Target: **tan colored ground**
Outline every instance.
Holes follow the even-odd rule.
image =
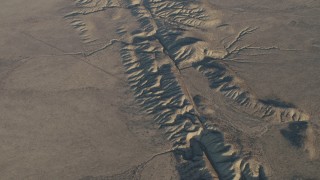
[[[45,1],[33,0],[26,2],[19,0],[3,0],[0,9],[0,179],[144,179],[266,179],[319,179],[320,175],[320,135],[320,60],[320,3],[312,0],[272,1],[235,0],[215,1],[125,0],[49,0]]]

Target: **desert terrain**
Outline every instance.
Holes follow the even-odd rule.
[[[2,0],[0,8],[0,179],[9,180],[158,180],[188,180],[209,179],[232,180],[316,180],[320,178],[320,1],[312,0],[239,0],[104,0]]]

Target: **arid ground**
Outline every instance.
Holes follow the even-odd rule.
[[[0,180],[134,180],[171,180],[180,179],[191,180],[206,179],[235,180],[267,179],[274,180],[315,180],[320,178],[320,1],[314,0],[223,0],[27,0],[2,0],[0,8]]]

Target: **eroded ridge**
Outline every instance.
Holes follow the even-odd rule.
[[[192,7],[189,1],[175,1],[153,0],[149,0],[147,1],[143,1],[143,4],[154,18],[156,18],[161,21],[167,25],[169,25],[182,28],[195,27],[201,27],[206,19],[207,20],[208,20],[208,16],[204,13],[204,9],[200,8],[196,6]]]
[[[94,36],[90,31],[92,29],[89,24],[87,24],[86,18],[80,17],[90,15],[94,13],[102,12],[109,8],[126,8],[126,7],[122,1],[110,0],[75,0],[75,4],[76,8],[75,10],[65,15],[65,19],[67,19],[72,27],[76,30],[81,38],[82,42],[86,44],[92,43],[98,41],[99,39],[95,37]]]
[[[165,11],[166,16],[177,15],[175,11],[169,11],[172,3],[171,1],[144,1],[145,5],[152,17],[154,17],[157,30],[154,36],[159,40],[168,56],[170,57],[179,70],[191,64],[201,72],[208,78],[211,88],[215,89],[226,97],[232,100],[245,112],[250,115],[276,122],[301,121],[309,120],[309,115],[295,107],[282,105],[283,103],[269,103],[265,100],[260,100],[253,95],[248,89],[243,81],[235,75],[231,69],[224,63],[219,63],[219,61],[226,61],[232,56],[237,55],[240,51],[251,50],[270,50],[277,49],[277,47],[269,47],[265,48],[259,47],[253,47],[249,45],[241,47],[237,47],[237,43],[243,39],[243,37],[254,32],[258,28],[246,28],[239,33],[234,40],[225,47],[225,51],[213,50],[209,48],[209,44],[201,39],[186,35],[189,27],[200,27],[205,25],[206,20],[210,20],[203,10],[195,11],[196,13],[190,19],[191,22],[195,21],[198,23],[189,23],[188,26],[181,26],[180,24],[176,24],[176,26],[170,26],[166,25],[166,20],[161,19],[158,15]],[[186,11],[178,11],[182,17],[188,18],[189,16],[184,13]],[[186,5],[185,3],[183,6],[178,6],[183,9]]]
[[[263,169],[261,165],[249,157],[243,158],[232,146],[224,142],[224,136],[222,132],[216,128],[213,128],[196,110],[191,98],[184,86],[184,82],[179,76],[179,68],[175,58],[178,54],[172,53],[174,45],[170,44],[171,38],[175,38],[182,34],[180,29],[175,27],[171,30],[165,27],[161,20],[155,20],[151,11],[146,9],[140,5],[131,6],[132,13],[136,16],[141,24],[141,29],[135,31],[131,38],[131,42],[123,46],[121,53],[123,63],[127,70],[129,83],[134,91],[137,100],[148,113],[153,114],[156,121],[165,131],[168,137],[173,143],[176,153],[180,158],[181,164],[190,171],[184,173],[181,177],[183,179],[211,179],[217,176],[221,179],[260,178],[264,177]],[[187,46],[191,41],[198,42],[195,38],[181,38],[179,47],[183,47],[183,41]],[[214,167],[214,172],[209,170],[205,162],[206,158],[210,162],[210,166]],[[252,161],[250,164],[249,159]]]
[[[209,48],[209,44],[201,39],[186,35],[188,30],[192,27],[201,27],[205,25],[206,21],[210,20],[203,9],[198,8],[188,9],[188,5],[185,1],[181,2],[163,1],[143,1],[144,5],[148,11],[138,11],[145,17],[154,18],[153,23],[157,30],[154,34],[161,44],[164,50],[174,63],[179,70],[191,64],[200,71],[208,78],[211,88],[215,89],[226,97],[232,100],[241,107],[242,110],[250,115],[276,122],[301,121],[309,120],[309,115],[293,106],[285,106],[283,102],[275,103],[269,103],[265,100],[260,100],[250,93],[244,82],[234,74],[232,70],[224,63],[219,63],[219,61],[226,61],[232,56],[237,55],[240,51],[251,50],[274,50],[278,47],[253,47],[249,45],[238,48],[237,44],[245,36],[254,32],[258,28],[246,28],[239,33],[234,40],[225,47],[225,51],[213,50]],[[170,20],[171,16],[177,17],[181,17],[185,23],[181,24],[181,20],[177,19]],[[173,26],[167,26],[168,19],[175,23]],[[164,14],[167,19],[163,19]],[[151,23],[146,23],[150,25]]]
[[[215,89],[226,97],[232,100],[245,112],[250,115],[276,122],[301,121],[308,120],[310,116],[295,107],[281,105],[281,103],[268,103],[264,100],[260,100],[250,93],[244,82],[234,74],[230,68],[224,63],[219,63],[219,60],[226,60],[231,56],[233,56],[242,51],[249,49],[254,49],[265,50],[276,49],[276,47],[261,48],[248,46],[237,47],[237,44],[244,36],[254,32],[258,28],[247,28],[240,32],[236,38],[229,45],[225,47],[225,51],[211,50],[208,44],[201,39],[185,35],[189,27],[199,27],[203,26],[208,18],[203,10],[196,11],[193,9],[188,16],[189,8],[185,11],[175,9],[183,9],[188,5],[179,2],[175,3],[170,1],[142,1],[147,10],[140,10],[144,8],[140,7],[134,13],[140,17],[146,30],[155,36],[161,44],[164,50],[174,63],[179,70],[191,64],[201,72],[208,78],[211,88]],[[166,19],[161,18],[164,13],[168,17],[172,16],[170,15],[187,18],[191,16],[188,26],[183,26],[177,22],[175,26],[168,26]],[[170,11],[171,6],[176,8]],[[180,21],[176,19],[171,21]],[[146,18],[149,20],[144,20]]]
[[[189,179],[193,177],[195,179],[213,179],[215,173],[221,179],[258,178],[264,177],[263,169],[261,165],[251,159],[254,163],[249,163],[248,159],[241,157],[235,149],[230,145],[225,143],[223,133],[216,128],[212,127],[203,117],[199,116],[191,101],[188,96],[184,94],[180,83],[175,76],[173,65],[170,64],[170,59],[160,51],[158,51],[161,45],[157,44],[157,39],[144,38],[140,37],[134,39],[133,43],[124,45],[121,51],[121,56],[128,75],[128,81],[138,101],[145,110],[147,112],[153,115],[155,120],[166,133],[168,139],[172,141],[177,156],[183,158],[179,160],[184,168],[190,169],[189,173],[181,175],[182,179]],[[211,173],[206,166],[205,159],[209,160],[210,164],[216,171]]]
[[[299,121],[308,120],[309,116],[290,104],[266,100],[261,100],[255,97],[248,89],[245,84],[227,65],[227,60],[241,51],[249,49],[269,50],[274,48],[258,48],[249,46],[237,47],[237,43],[246,35],[252,33],[256,28],[247,28],[243,31],[223,50],[210,49],[210,44],[200,38],[194,37],[192,32],[199,31],[203,32],[206,26],[210,25],[214,22],[196,2],[186,1],[160,0],[126,0],[122,1],[100,0],[78,0],[76,5],[80,8],[66,16],[75,18],[79,15],[85,15],[105,10],[109,8],[128,8],[140,24],[140,27],[129,34],[126,29],[120,27],[117,31],[124,41],[122,43],[121,53],[122,61],[128,76],[128,81],[137,101],[146,112],[153,115],[154,119],[165,132],[168,138],[173,144],[173,148],[180,166],[178,169],[182,179],[212,179],[216,177],[220,179],[266,179],[263,166],[251,156],[242,154],[230,144],[227,143],[224,137],[226,133],[213,126],[211,121],[207,121],[198,111],[180,73],[185,68],[193,67],[200,71],[208,78],[211,88],[231,100],[245,112],[252,116],[276,122]]]
[[[298,109],[293,105],[289,104],[279,101],[265,100],[261,100],[257,98],[248,91],[245,85],[242,80],[237,77],[229,68],[219,61],[215,59],[210,58],[206,58],[192,65],[204,74],[203,75],[207,77],[211,88],[221,93],[226,97],[234,101],[238,105],[240,106],[242,110],[251,115],[271,121],[276,122],[304,121],[309,119],[308,115],[302,111]]]
[[[106,10],[108,8],[120,8],[124,7],[121,1],[111,0],[76,0],[75,3],[75,4],[77,7],[77,9],[67,14],[65,17],[70,17],[78,15],[85,15],[94,13]]]

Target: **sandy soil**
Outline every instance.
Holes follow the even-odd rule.
[[[0,10],[0,179],[80,179],[84,180],[117,179],[223,179],[320,179],[320,153],[320,107],[320,33],[320,3],[313,0],[270,1],[263,0],[258,2],[251,0],[240,1],[230,0],[221,1],[125,0],[30,0],[26,3],[19,0],[3,0]]]

